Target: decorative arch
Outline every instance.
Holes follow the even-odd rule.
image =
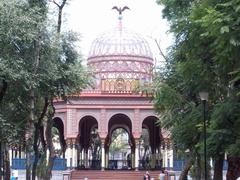
[[[100,168],[100,160],[96,157],[99,157],[97,155],[93,153],[94,148],[93,150],[94,145],[92,139],[98,137],[97,130],[95,130],[95,128],[98,129],[98,123],[97,119],[94,116],[88,115],[84,116],[78,121],[78,132],[77,141],[78,147],[77,156],[78,168],[84,168],[89,167],[97,169]],[[84,154],[84,159],[82,159],[82,157]],[[91,154],[91,155],[89,154],[90,152]],[[94,134],[93,132],[94,129]]]
[[[155,115],[152,113],[147,113],[145,114],[144,112],[144,116],[143,114],[140,120],[140,123],[143,124],[143,123],[146,119],[152,117],[150,118],[154,118],[158,120],[159,118],[158,119],[157,115]]]
[[[109,119],[108,124],[108,131],[110,130],[113,125],[120,127],[122,126],[125,127],[123,126],[128,126],[130,130],[131,133],[132,129],[132,122],[130,118],[126,114],[120,113],[116,113],[118,114],[115,114]]]
[[[151,148],[152,153],[155,153],[158,148],[160,147],[162,139],[161,133],[161,129],[156,123],[158,119],[156,116],[151,116],[153,115],[149,116],[145,117],[145,118],[142,122],[142,128],[147,128],[149,133],[150,146]]]
[[[132,149],[133,148],[135,147],[135,143],[134,138],[132,132],[132,122],[130,118],[125,114],[121,113],[117,113],[113,115],[112,115],[108,122],[108,134],[106,138],[105,145],[106,148],[109,145],[111,136],[113,131],[118,128],[122,128],[126,130],[128,132],[130,144],[132,145]]]
[[[128,135],[128,143],[130,150],[126,156],[122,157],[125,163],[124,166],[129,168],[133,168],[133,166],[131,158],[133,157],[132,154],[134,154],[135,146],[136,146],[135,143],[132,132],[133,125],[131,120],[130,117],[125,114],[121,113],[115,113],[115,114],[111,116],[108,122],[108,133],[105,142],[105,149],[108,153],[111,145],[111,138],[113,133],[116,129],[121,128],[125,130]],[[115,163],[118,162],[111,159],[108,159],[107,164],[108,168],[110,168],[110,169],[114,167],[117,168],[117,164]]]
[[[53,120],[56,119],[60,119],[62,121],[64,129],[64,135],[66,132],[66,128],[65,130],[66,126],[65,114],[61,115],[62,114],[57,114],[57,116],[55,116],[54,115]]]
[[[107,120],[106,124],[108,128],[109,126],[109,124],[112,119],[117,116],[121,115],[125,117],[127,118],[125,119],[129,119],[131,123],[131,128],[133,128],[134,111],[128,110],[130,111],[125,111],[120,113],[117,111],[108,111],[107,114],[106,120]]]
[[[119,128],[124,128],[122,129],[126,130],[126,132],[130,135],[131,135],[131,131],[129,127],[128,126],[123,124],[124,125],[120,125],[116,124],[112,126],[109,130],[109,134],[112,134],[113,131]]]
[[[53,127],[57,128],[59,132],[59,136],[61,148],[63,152],[63,156],[64,155],[66,148],[66,143],[64,135],[64,122],[61,118],[57,117],[54,117],[53,120]]]
[[[78,122],[78,135],[77,140],[80,145],[85,149],[89,149],[88,148],[90,144],[90,134],[93,127],[97,127],[98,129],[98,122],[96,118],[92,116],[87,115],[87,116],[82,117]]]
[[[78,121],[77,119],[77,124],[79,124],[81,120],[85,117],[89,116],[95,118],[93,119],[97,119],[96,120],[99,125],[99,119],[97,117],[99,116],[99,112],[91,113],[92,112],[87,112],[85,113],[81,113],[80,116],[77,116]]]

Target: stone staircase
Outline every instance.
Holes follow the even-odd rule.
[[[103,171],[97,170],[76,170],[71,172],[71,180],[86,180],[83,178],[88,178],[88,180],[143,180],[143,177],[145,173],[145,171],[140,171],[114,170],[107,170]],[[154,180],[158,180],[158,176],[160,172],[161,171],[149,171],[151,178],[154,178]]]

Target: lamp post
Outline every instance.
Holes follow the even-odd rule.
[[[200,92],[199,95],[201,100],[203,104],[203,115],[204,131],[204,162],[205,176],[205,180],[207,180],[207,158],[206,143],[206,103],[208,100],[208,92]]]

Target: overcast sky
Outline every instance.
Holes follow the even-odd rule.
[[[143,35],[149,43],[155,57],[159,59],[158,52],[155,44],[151,38],[157,39],[161,41],[161,46],[164,51],[171,43],[171,36],[166,33],[169,28],[166,21],[162,19],[162,15],[161,13],[162,7],[156,4],[155,0],[68,0],[68,4],[64,10],[64,24],[65,28],[70,29],[77,32],[81,34],[81,40],[80,45],[81,51],[85,58],[87,58],[90,47],[93,40],[99,35],[110,29],[115,28],[118,24],[118,14],[116,10],[112,10],[112,6],[128,6],[131,10],[124,11],[123,16],[123,26],[127,28]]]

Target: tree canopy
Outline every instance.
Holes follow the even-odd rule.
[[[57,23],[50,20],[51,15],[48,10],[50,1],[40,0],[1,0],[0,5],[0,83],[0,126],[6,136],[1,135],[0,139],[6,148],[17,142],[24,142],[22,145],[26,147],[27,157],[27,171],[30,169],[29,159],[34,147],[35,154],[37,150],[34,145],[38,142],[38,134],[43,125],[46,123],[51,135],[52,119],[54,112],[53,102],[55,98],[61,98],[65,101],[69,95],[79,93],[82,89],[90,84],[90,80],[88,71],[81,63],[82,59],[76,48],[76,43],[79,39],[76,33],[69,31],[61,32],[61,18]],[[51,149],[52,142],[48,140],[46,148]],[[26,179],[30,179],[29,172],[27,172]],[[61,3],[66,3],[66,0]],[[63,9],[64,5],[60,8]]]
[[[195,159],[203,154],[202,143],[203,139],[202,134],[203,119],[201,102],[198,93],[201,91],[209,91],[208,111],[207,134],[207,150],[208,158],[212,157],[216,161],[225,154],[229,157],[235,157],[239,158],[240,153],[238,144],[240,136],[237,131],[240,127],[240,121],[239,114],[237,110],[239,105],[239,75],[240,39],[239,35],[240,29],[239,22],[240,4],[239,0],[222,1],[210,0],[199,1],[191,0],[173,0],[169,1],[161,0],[156,1],[164,6],[163,13],[163,17],[169,21],[170,27],[170,31],[175,35],[175,42],[169,50],[166,61],[167,64],[165,72],[159,72],[155,83],[157,91],[155,95],[155,103],[156,109],[160,114],[163,125],[171,129],[173,141],[179,151],[185,152],[187,148],[196,153],[191,155]],[[222,179],[221,174],[217,175],[221,170],[215,170],[215,179]],[[230,175],[228,172],[228,178],[233,178],[237,177],[237,173],[235,172]],[[199,174],[198,178],[201,178]]]

